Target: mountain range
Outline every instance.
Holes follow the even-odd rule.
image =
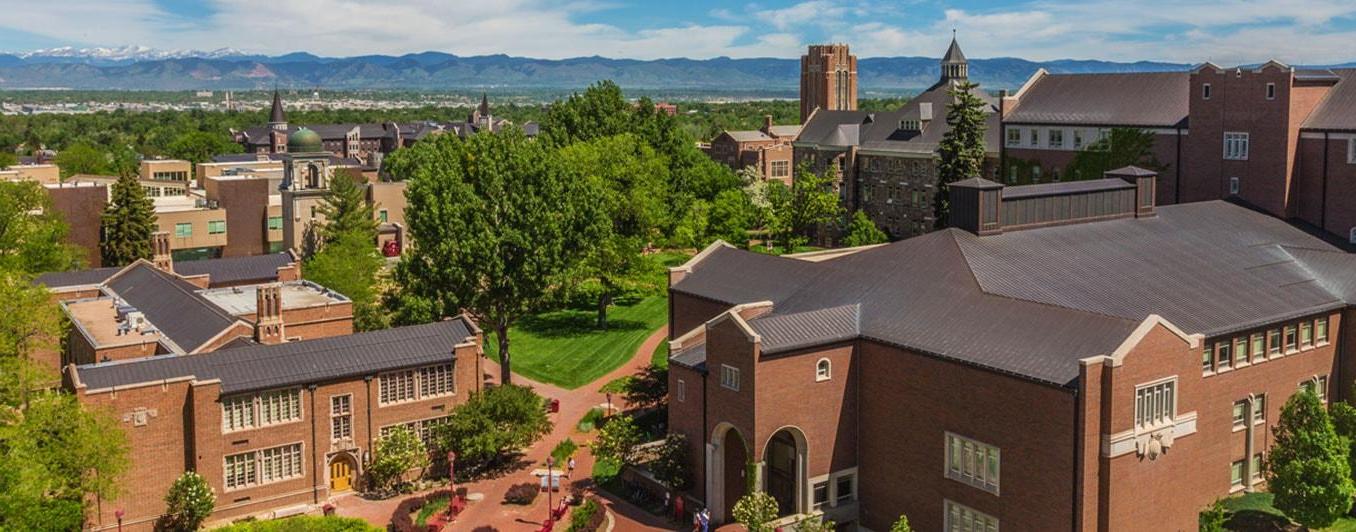
[[[115,48],[61,48],[0,55],[0,89],[49,88],[121,90],[265,89],[275,87],[336,90],[377,89],[447,90],[504,88],[525,89],[566,89],[583,87],[598,80],[611,79],[626,88],[750,93],[795,91],[799,85],[798,59],[762,58],[734,59],[730,58],[637,60],[588,57],[554,60],[513,57],[505,55],[460,56],[439,52],[423,52],[398,56],[376,55],[339,58],[323,57],[303,52],[275,56],[253,55],[229,48],[210,51],[164,51],[138,46]],[[1017,58],[970,59],[970,77],[989,89],[1018,87],[1039,67],[1058,73],[1176,71],[1189,69],[1191,65],[1148,61],[1128,63],[1092,60],[1033,61]],[[938,76],[937,59],[922,57],[859,58],[859,88],[866,93],[912,92],[930,86]]]

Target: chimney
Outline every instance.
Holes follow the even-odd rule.
[[[949,209],[947,225],[961,229],[983,236],[1002,233],[1003,185],[978,177],[949,184]]]
[[[153,266],[173,274],[173,263],[171,249],[168,232],[160,231],[152,234],[152,246],[153,250],[152,259]]]
[[[282,304],[281,283],[270,283],[256,286],[256,300],[255,340],[261,344],[269,345],[282,343],[284,339],[284,326],[282,318]]]
[[[764,119],[763,132],[769,135],[771,135],[773,124],[773,118],[771,114],[767,115],[764,115]]]
[[[1135,205],[1135,218],[1155,216],[1156,190],[1156,182],[1158,174],[1154,171],[1134,166],[1127,166],[1122,168],[1108,171],[1103,174],[1107,178],[1121,179],[1135,185],[1136,194]]]

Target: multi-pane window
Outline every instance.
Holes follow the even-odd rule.
[[[262,425],[267,425],[299,420],[301,416],[300,411],[300,389],[295,389],[264,392],[259,395],[260,420]]]
[[[681,402],[685,401],[685,381],[681,379],[678,379],[674,394],[677,401]]]
[[[1136,413],[1135,422],[1136,428],[1151,428],[1172,423],[1175,417],[1175,379],[1159,383],[1141,386],[1136,389]]]
[[[1007,130],[1006,134],[1007,144],[1010,146],[1019,146],[1021,142],[1021,130],[1016,128],[1012,128]]]
[[[254,396],[244,396],[222,399],[222,423],[223,431],[230,431],[239,430],[255,426]]]
[[[220,234],[224,234],[226,231],[226,220],[212,220],[208,222],[208,233],[213,235]]]
[[[1231,487],[1241,487],[1243,484],[1243,472],[1244,460],[1239,460],[1231,463]]]
[[[1326,403],[1327,399],[1328,385],[1328,381],[1327,376],[1321,376],[1304,381],[1300,383],[1300,389],[1312,391],[1319,399]]]
[[[788,177],[790,174],[790,161],[772,161],[770,167],[771,173],[771,177],[780,178]]]
[[[1081,149],[1083,145],[1083,136],[1081,130],[1075,129],[1072,134],[1073,140],[1073,149]]]
[[[1213,348],[1212,344],[1206,343],[1203,349],[1202,366],[1203,371],[1208,372],[1213,369]]]
[[[822,481],[814,484],[812,488],[813,500],[813,507],[816,511],[822,509],[829,501],[829,485],[828,481]]]
[[[432,447],[437,427],[445,425],[450,421],[450,416],[442,416],[444,417],[433,418],[386,426],[380,429],[380,437],[385,438],[395,429],[401,427],[405,428],[417,435],[426,447]]]
[[[267,228],[270,230],[281,230],[283,225],[282,221],[282,217],[269,217],[267,223]]]
[[[1328,317],[1320,317],[1315,320],[1314,331],[1315,331],[1314,335],[1316,343],[1321,344],[1328,342]]]
[[[270,483],[302,476],[302,469],[301,444],[293,444],[262,450],[260,454],[260,475],[262,483]]]
[[[1215,348],[1218,369],[1228,369],[1231,365],[1231,344],[1227,341],[1216,343]]]
[[[1313,332],[1312,323],[1308,321],[1304,321],[1299,324],[1300,330],[1300,346],[1306,348],[1313,346]]]
[[[1053,129],[1048,132],[1047,139],[1049,148],[1064,148],[1063,134],[1063,130],[1057,129]]]
[[[739,391],[740,387],[740,370],[731,366],[725,365],[721,365],[721,386],[734,391]]]
[[[1292,352],[1298,349],[1297,327],[1294,325],[1287,325],[1284,330],[1284,338],[1285,348],[1287,352]]]
[[[1031,146],[1035,147],[1039,146],[1039,134],[1038,130],[1034,129],[1030,129],[1029,132],[1030,133],[1029,142]]]
[[[225,456],[224,477],[225,489],[234,489],[252,485],[257,482],[256,457],[254,452],[243,453]]]
[[[844,474],[837,477],[835,481],[835,504],[845,504],[855,499],[855,475],[851,474]]]
[[[1249,469],[1249,475],[1251,482],[1254,483],[1262,479],[1262,474],[1263,458],[1261,453],[1253,455]]]
[[[1253,399],[1252,418],[1254,424],[1261,423],[1265,421],[1266,395],[1258,395]]]
[[[831,362],[827,359],[820,359],[816,365],[816,381],[823,381],[831,379]]]
[[[1248,342],[1246,337],[1239,337],[1234,339],[1234,360],[1235,366],[1248,361]]]
[[[186,238],[192,236],[192,223],[175,223],[175,236],[181,238]]]
[[[1224,135],[1224,158],[1231,160],[1247,160],[1249,152],[1249,134],[1245,132],[1226,132]]]
[[[945,532],[999,532],[999,522],[997,518],[977,511],[966,506],[946,500],[945,505]]]
[[[1259,361],[1265,358],[1265,336],[1259,333],[1251,335],[1251,357],[1254,362]]]
[[[1000,450],[996,447],[946,432],[947,457],[947,477],[993,493],[998,493],[1000,482]]]
[[[340,440],[352,437],[352,396],[348,394],[331,397],[331,406],[332,440]]]
[[[382,374],[379,378],[379,403],[387,404],[413,400],[416,398],[416,379],[414,370],[406,370],[397,372]]]
[[[1267,332],[1268,338],[1268,355],[1278,355],[1281,353],[1282,345],[1282,335],[1280,329],[1273,329]]]
[[[453,364],[443,364],[441,365],[431,366],[420,369],[419,381],[420,397],[425,398],[448,395],[455,393]]]
[[[1236,401],[1233,405],[1232,417],[1233,421],[1233,427],[1237,429],[1245,427],[1247,418],[1247,401]]]

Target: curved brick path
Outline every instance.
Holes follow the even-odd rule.
[[[592,484],[588,476],[594,461],[585,443],[594,435],[577,433],[574,427],[589,409],[606,401],[605,395],[597,391],[602,385],[616,378],[632,374],[649,365],[652,353],[667,336],[667,327],[662,327],[643,342],[628,362],[598,380],[574,390],[565,390],[553,385],[535,382],[516,374],[513,383],[532,387],[542,396],[560,400],[560,412],[551,416],[554,426],[552,433],[528,449],[523,458],[522,467],[500,477],[462,485],[471,492],[484,494],[485,499],[469,506],[447,530],[483,532],[498,531],[533,531],[538,529],[547,514],[547,503],[544,494],[528,507],[501,504],[504,493],[514,484],[539,481],[531,473],[532,469],[544,468],[544,460],[553,447],[568,437],[581,446],[576,455],[577,469],[573,479],[565,479],[562,483],[590,491]],[[338,515],[363,518],[378,526],[385,526],[401,497],[379,502],[366,500],[354,494],[347,494],[334,498]],[[623,501],[599,496],[616,518],[615,532],[647,530],[674,530],[676,525],[667,523]],[[486,382],[496,382],[500,367],[492,360],[485,360]],[[614,397],[614,405],[620,405],[620,399]]]

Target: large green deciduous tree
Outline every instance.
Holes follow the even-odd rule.
[[[585,265],[589,275],[600,285],[596,304],[598,329],[607,328],[606,313],[616,295],[626,287],[637,285],[648,264],[642,257],[643,250],[659,236],[659,227],[666,214],[665,198],[668,176],[666,162],[649,146],[632,134],[623,134],[574,144],[561,149],[562,162],[592,181],[599,192],[600,207],[610,222],[594,244]]]
[[[711,237],[720,239],[742,248],[747,248],[749,240],[749,231],[759,222],[759,216],[756,208],[745,190],[737,189],[727,189],[719,193],[711,205],[708,229]]]
[[[848,228],[848,234],[843,238],[842,245],[850,247],[884,243],[888,241],[888,235],[877,226],[861,209],[854,213]]]
[[[67,233],[67,226],[61,216],[52,206],[49,194],[38,183],[30,181],[9,182],[0,182],[0,270],[11,271],[21,271],[32,274],[45,272],[70,270],[81,266],[81,252],[76,248],[62,242]]]
[[[242,151],[242,147],[230,139],[227,135],[202,131],[189,131],[178,136],[166,147],[166,153],[172,157],[189,161],[195,164],[210,162],[215,155],[223,154],[238,153]]]
[[[134,175],[123,175],[113,184],[110,202],[106,207],[102,216],[102,234],[100,246],[103,266],[122,266],[140,259],[151,259],[153,254],[152,234],[155,230],[156,218],[153,204]]]
[[[109,159],[105,153],[85,144],[74,144],[60,151],[56,156],[54,162],[59,166],[60,176],[64,179],[76,174],[103,174],[110,171]]]
[[[440,450],[456,451],[458,460],[478,465],[495,464],[510,451],[529,446],[551,432],[552,425],[546,414],[544,399],[526,386],[502,385],[472,394],[467,402],[454,408],[447,424],[440,426],[435,433]]]
[[[798,247],[808,242],[810,233],[818,227],[838,219],[842,211],[838,196],[832,187],[831,169],[827,169],[823,175],[812,171],[808,165],[802,164],[797,170],[792,187],[788,189],[778,183],[769,183],[767,191],[772,213],[769,231],[774,241],[786,253],[791,253]]]
[[[1287,401],[1273,430],[1274,438],[1267,470],[1268,489],[1274,494],[1274,506],[1292,519],[1308,528],[1323,528],[1331,525],[1350,510],[1356,489],[1351,478],[1351,467],[1348,461],[1349,443],[1337,433],[1321,401],[1311,389],[1305,388]]]
[[[401,425],[391,430],[377,441],[376,448],[373,454],[372,463],[368,466],[367,473],[375,490],[389,489],[400,482],[406,472],[416,469],[425,469],[430,465],[429,452],[417,433]]]
[[[936,228],[948,227],[947,217],[949,213],[949,184],[973,177],[980,177],[985,156],[986,104],[977,94],[978,85],[965,82],[953,85],[949,92],[953,102],[946,109],[946,122],[949,130],[944,134],[937,151],[938,185],[934,194],[934,212]]]
[[[449,316],[467,310],[497,337],[502,383],[511,383],[510,327],[521,318],[545,310],[586,272],[586,262],[600,238],[607,234],[609,220],[600,204],[598,186],[563,164],[557,153],[524,136],[518,129],[479,134],[464,140],[448,134],[397,152],[386,161],[389,173],[408,182],[406,218],[413,241],[417,243],[399,266],[397,275],[408,295],[426,298],[436,304],[440,315]]]

